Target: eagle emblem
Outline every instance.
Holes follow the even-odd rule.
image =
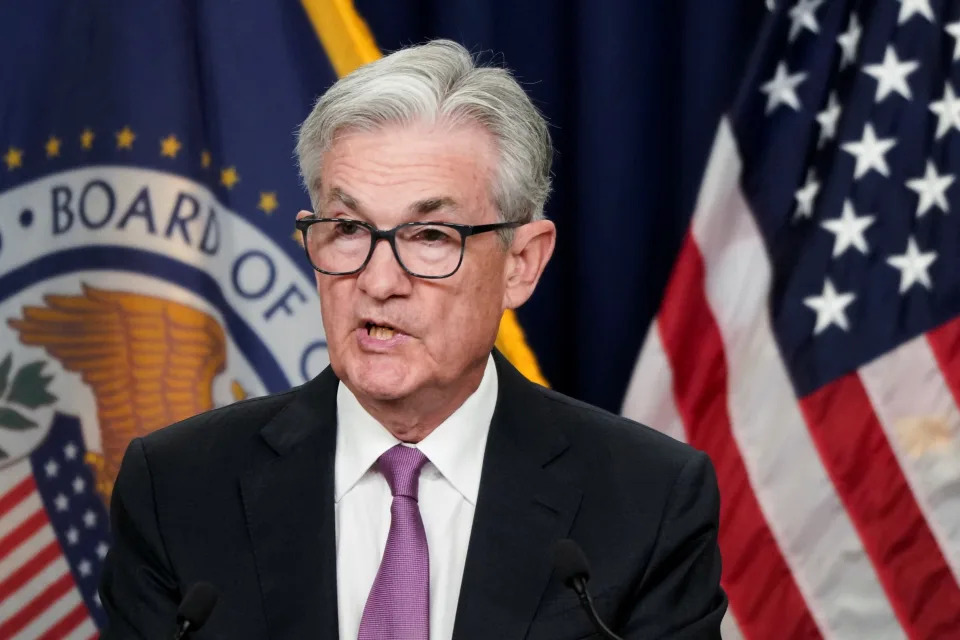
[[[21,318],[8,320],[8,325],[19,332],[21,343],[42,348],[68,371],[76,373],[93,392],[102,440],[102,454],[89,452],[86,459],[93,469],[99,494],[108,502],[123,454],[131,439],[212,408],[214,378],[224,370],[226,361],[226,340],[223,328],[210,314],[178,302],[128,291],[110,291],[83,285],[81,295],[46,295],[42,306],[25,306]],[[231,387],[235,399],[246,395],[235,381]]]

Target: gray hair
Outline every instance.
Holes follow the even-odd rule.
[[[524,223],[543,218],[544,205],[550,192],[552,145],[546,121],[510,72],[502,68],[478,66],[466,48],[450,40],[436,40],[422,45],[402,49],[358,69],[339,80],[319,98],[310,114],[300,127],[296,149],[302,178],[316,210],[321,183],[321,159],[338,135],[349,130],[374,130],[388,124],[444,121],[454,124],[472,122],[482,126],[494,137],[500,157],[491,195],[503,221]]]

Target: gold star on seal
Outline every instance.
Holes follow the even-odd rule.
[[[221,184],[231,190],[240,179],[235,167],[232,166],[221,170]]]
[[[52,135],[51,135],[45,146],[46,152],[48,158],[56,157],[60,155],[61,140]]]
[[[260,194],[259,203],[257,208],[263,211],[267,214],[271,214],[279,206],[275,192],[261,192]]]
[[[182,145],[172,133],[169,136],[161,140],[161,156],[172,158],[175,158]]]
[[[22,166],[22,160],[23,152],[22,150],[11,146],[3,157],[3,159],[7,166],[8,171],[11,171]]]
[[[205,169],[210,167],[212,163],[212,156],[210,152],[204,149],[201,154],[201,166]]]
[[[91,149],[95,136],[94,132],[90,128],[85,128],[80,137],[81,145],[83,149],[87,150]]]
[[[122,130],[116,133],[117,143],[117,149],[125,149],[132,150],[132,146],[136,136],[130,128],[129,126],[125,126]]]

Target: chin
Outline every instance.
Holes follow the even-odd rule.
[[[401,399],[411,394],[414,386],[411,374],[411,368],[408,362],[391,358],[375,358],[362,358],[347,367],[348,377],[355,392],[376,400],[385,401]]]

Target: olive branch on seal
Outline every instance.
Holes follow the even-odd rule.
[[[15,431],[24,431],[37,428],[38,424],[13,405],[32,410],[52,404],[58,399],[46,390],[53,377],[52,375],[43,375],[42,370],[46,363],[42,361],[36,361],[20,366],[13,375],[12,380],[10,374],[13,367],[12,354],[8,353],[0,364],[0,429]],[[0,448],[0,460],[7,458],[8,454]]]

